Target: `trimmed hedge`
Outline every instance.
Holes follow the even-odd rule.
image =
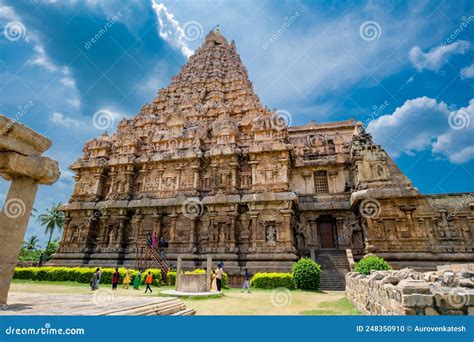
[[[167,284],[171,286],[174,286],[176,281],[176,271],[168,271],[167,276]]]
[[[356,263],[355,268],[355,272],[363,274],[368,275],[370,274],[372,270],[390,270],[391,266],[382,258],[375,256],[369,256],[362,259]]]
[[[293,275],[289,273],[256,273],[252,278],[250,282],[251,287],[259,288],[264,289],[286,288],[292,290],[296,289],[296,285],[293,278]]]
[[[18,279],[40,281],[70,281],[89,284],[96,268],[70,267],[47,267],[16,267],[14,275],[14,279]],[[150,270],[153,276],[153,285],[160,286],[162,281],[161,270],[157,269],[149,269],[142,273],[142,279],[141,283],[144,284],[146,276]],[[101,284],[112,284],[112,276],[115,271],[115,268],[101,268]],[[122,283],[125,273],[125,268],[119,268],[120,279],[119,283]],[[132,282],[132,284],[138,271],[129,269]]]
[[[309,258],[302,258],[293,264],[293,278],[298,289],[314,291],[319,290],[320,284],[321,269],[319,264]]]
[[[173,286],[175,285],[176,281],[176,271],[168,271],[167,276],[167,281],[168,285]],[[224,289],[228,289],[228,275],[224,271],[222,281],[222,286]],[[196,269],[192,271],[185,271],[184,274],[204,274],[207,272],[203,269]]]

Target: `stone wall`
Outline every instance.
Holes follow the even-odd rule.
[[[453,268],[449,265],[444,266],[437,271],[421,273],[408,268],[397,271],[375,271],[368,276],[353,272],[346,274],[346,294],[349,300],[364,314],[377,315],[474,315],[474,264],[464,264],[463,266],[457,265]]]

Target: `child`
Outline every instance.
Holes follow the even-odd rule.
[[[150,286],[152,284],[153,276],[152,276],[150,271],[149,271],[145,281],[146,283],[146,288],[145,292],[146,294],[149,289],[150,291],[151,294],[152,292],[152,290]]]

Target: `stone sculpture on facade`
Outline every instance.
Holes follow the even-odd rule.
[[[458,261],[473,260],[474,217],[472,205],[473,194],[423,196],[407,179],[384,150],[374,142],[361,123],[350,120],[338,122],[287,127],[280,114],[261,105],[233,43],[229,43],[222,35],[212,32],[168,87],[161,89],[153,101],[143,107],[137,116],[121,121],[115,134],[105,134],[86,143],[83,156],[70,167],[76,173],[74,190],[69,203],[63,207],[66,217],[63,239],[53,265],[134,265],[137,258],[137,245],[153,232],[170,243],[166,251],[169,262],[174,263],[179,254],[185,255],[191,266],[203,266],[208,255],[225,262],[226,271],[233,274],[246,267],[251,271],[288,271],[295,260],[302,256],[316,255],[321,250],[352,251],[356,259],[372,251],[396,263],[415,263],[426,268],[440,261]]]

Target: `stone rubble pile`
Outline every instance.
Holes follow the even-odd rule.
[[[384,271],[373,271],[369,276],[353,272],[346,274],[346,294],[349,300],[364,314],[379,315],[474,315],[474,264],[464,264],[462,265],[447,265],[439,267],[437,271],[425,272],[418,272],[408,268],[400,270]]]

